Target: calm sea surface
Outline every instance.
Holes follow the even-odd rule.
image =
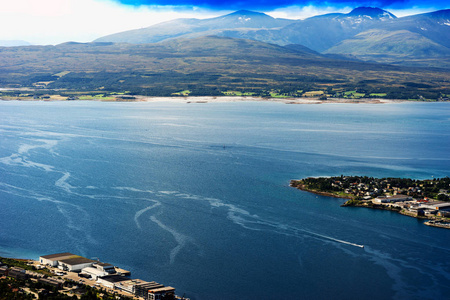
[[[450,176],[450,103],[408,103],[377,105],[290,105],[271,103],[223,103],[211,104],[64,102],[4,102],[0,103],[0,255],[38,259],[39,255],[70,252],[111,263],[132,271],[133,277],[174,286],[179,294],[195,299],[448,299],[450,292],[450,230],[428,227],[422,221],[394,213],[360,208],[340,208],[344,200],[314,195],[288,187],[289,180],[308,176],[355,175],[409,177],[420,179]]]

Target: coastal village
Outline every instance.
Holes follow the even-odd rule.
[[[311,177],[300,180],[291,180],[290,186],[306,191],[326,196],[336,197],[350,199],[342,205],[345,206],[354,206],[397,211],[402,214],[418,218],[428,219],[426,225],[450,229],[450,177],[441,178],[437,178],[429,180],[417,180],[402,178],[379,178],[355,176],[345,176],[341,175],[336,177]]]
[[[67,252],[40,256],[39,261],[31,260],[23,260],[0,258],[0,295],[11,294],[15,299],[121,299],[170,300],[188,300],[190,299],[175,295],[175,288],[152,281],[148,282],[140,279],[131,279],[131,273],[111,264],[90,259]]]

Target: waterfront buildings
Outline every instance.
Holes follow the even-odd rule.
[[[162,285],[153,281],[149,282],[138,279],[133,279],[129,278],[130,272],[116,267],[110,264],[88,259],[68,252],[63,253],[39,256],[39,262],[43,265],[60,269],[73,273],[77,273],[79,277],[83,277],[95,283],[94,286],[100,285],[113,290],[119,290],[147,300],[157,300],[169,296],[173,299],[176,299],[175,292],[175,288]]]

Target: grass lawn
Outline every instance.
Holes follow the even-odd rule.
[[[361,98],[365,96],[365,93],[359,93],[355,91],[348,91],[344,93],[344,98]]]

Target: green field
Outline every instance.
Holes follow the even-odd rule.
[[[172,93],[172,95],[181,96],[190,96],[188,95],[192,92],[189,90],[183,90],[183,91]]]
[[[363,93],[360,93],[356,91],[346,91],[348,92],[344,92],[344,98],[347,98],[358,99],[363,97],[367,94]]]
[[[385,93],[371,93],[370,96],[373,97],[385,97],[388,95]]]

